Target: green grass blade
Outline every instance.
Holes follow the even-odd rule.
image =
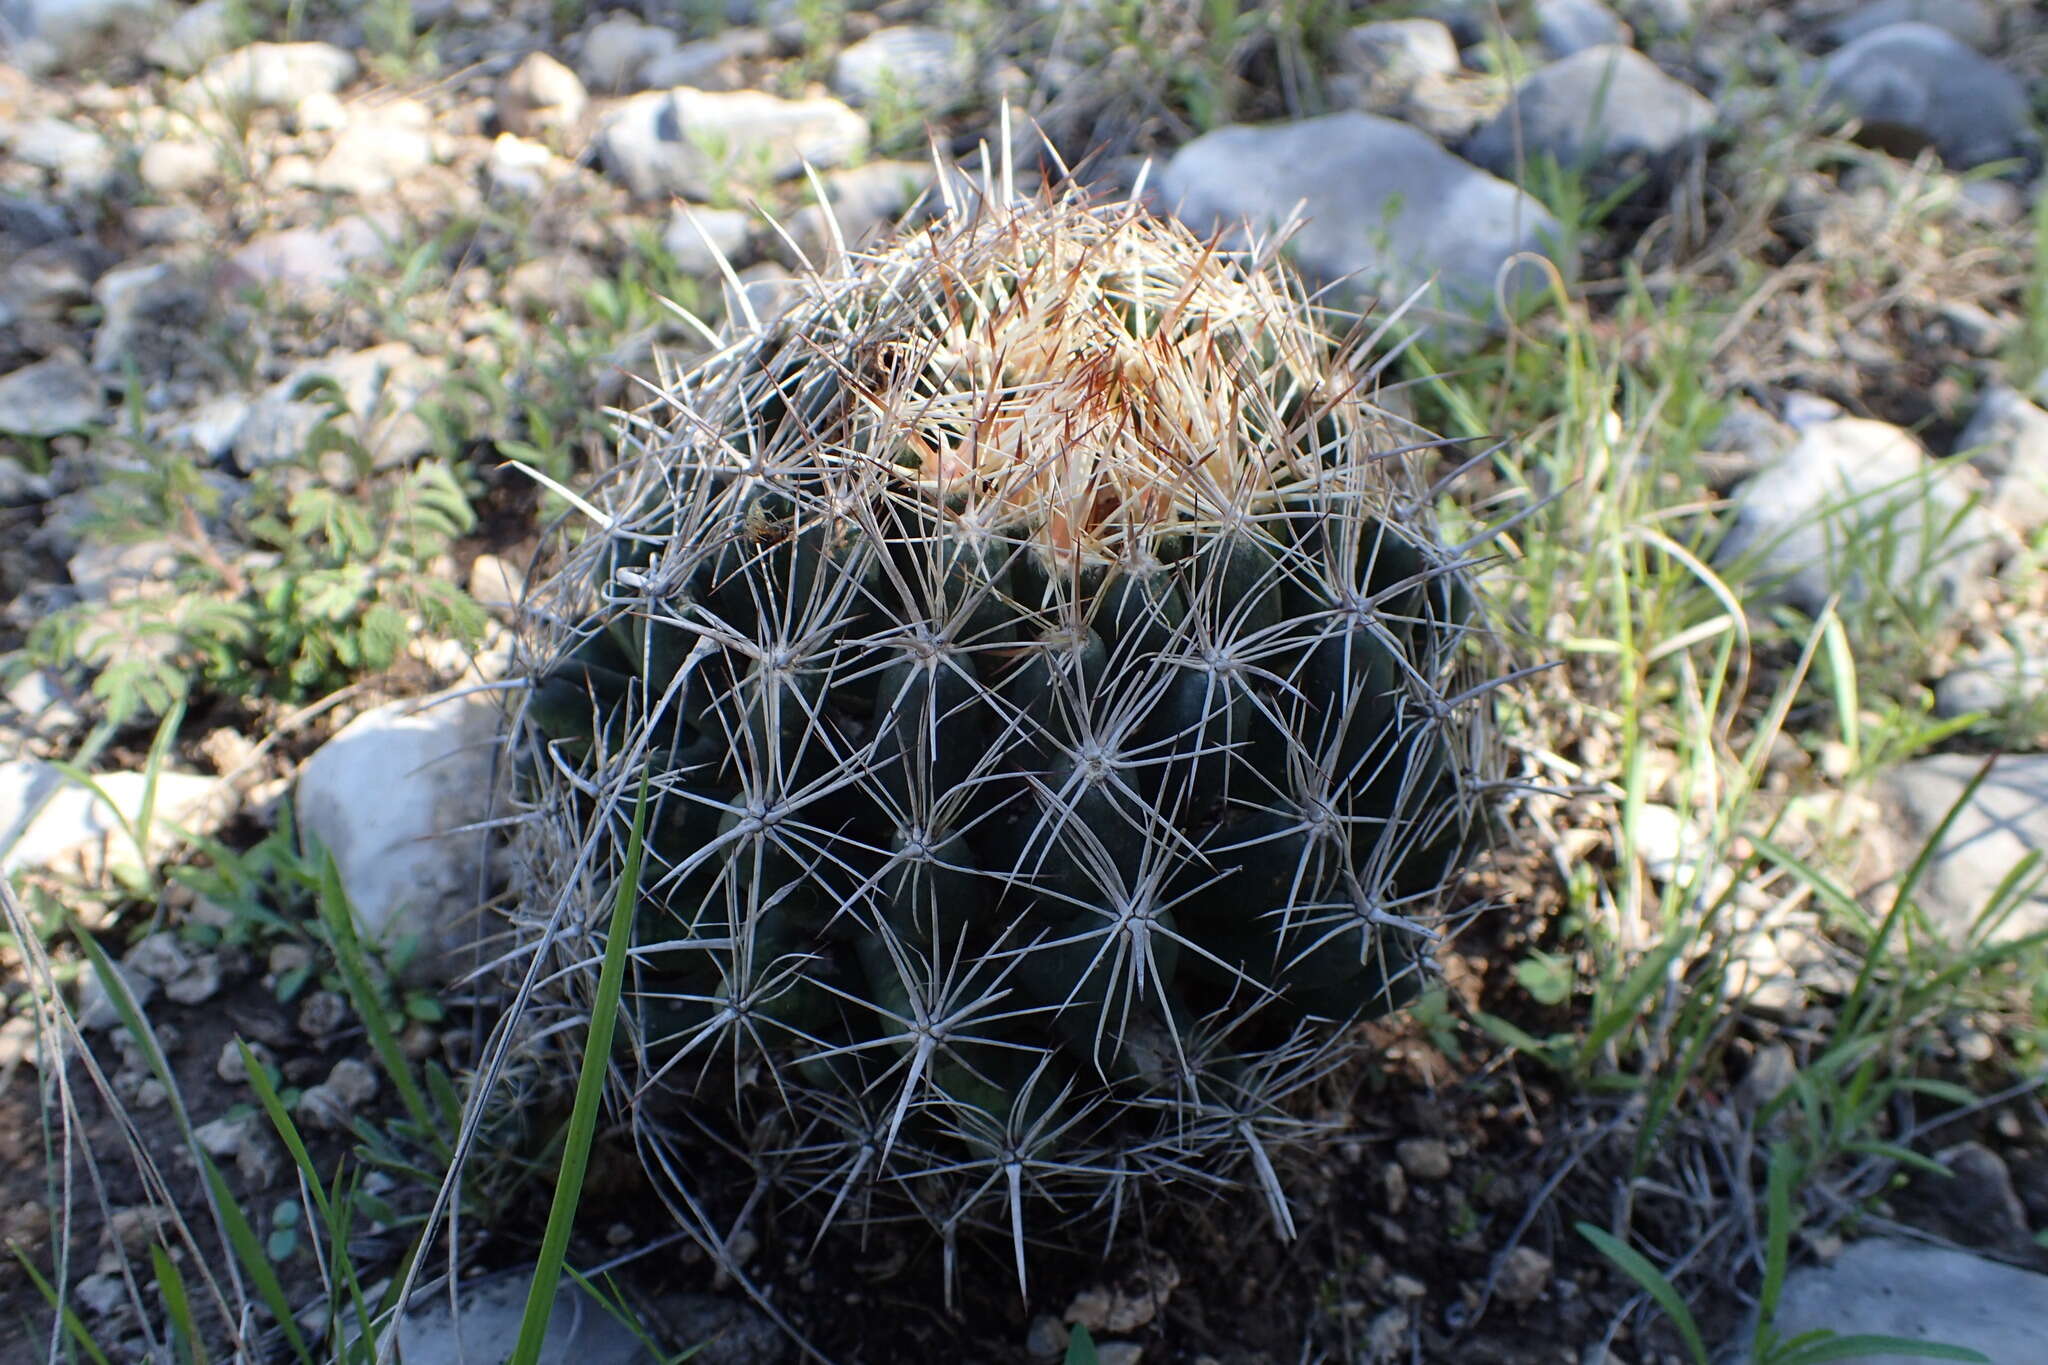
[[[644,850],[647,790],[643,782],[636,804],[626,856],[608,926],[606,949],[589,1024],[583,1059],[549,1217],[521,1323],[520,1337],[507,1365],[537,1365],[548,1326],[581,1193],[607,1072],[630,945]]]
[[[17,1260],[53,1310],[58,1311],[67,1333],[76,1345],[97,1365],[110,1365],[108,1359],[91,1336],[74,1310],[60,1302],[56,1291],[21,1251],[17,1248],[15,1252]]]
[[[165,1306],[167,1322],[171,1329],[182,1336],[191,1365],[207,1365],[208,1357],[191,1311],[189,1295],[181,1272],[161,1244],[152,1244],[150,1251],[154,1270]]]
[[[275,1268],[247,1216],[236,1201],[214,1161],[202,1151],[195,1151],[203,1174],[214,1195],[231,1247],[247,1272],[260,1297],[279,1325],[296,1358],[305,1365],[314,1365],[314,1359],[301,1333]]]
[[[354,923],[336,863],[330,851],[322,849],[319,854],[320,884],[316,898],[319,914],[335,953],[336,961],[355,1012],[362,1021],[381,1064],[399,1094],[406,1111],[424,1135],[440,1132],[432,1109],[413,1076],[409,1062],[389,1026],[381,993],[376,989]]]
[[[1691,1360],[1697,1365],[1709,1365],[1710,1358],[1702,1336],[1688,1306],[1668,1278],[1638,1252],[1602,1229],[1583,1221],[1576,1224],[1577,1231],[1635,1282],[1658,1303],[1679,1333]]]

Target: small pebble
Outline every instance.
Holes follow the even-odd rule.
[[[1397,1159],[1408,1175],[1418,1180],[1429,1181],[1442,1180],[1450,1174],[1451,1160],[1447,1145],[1439,1138],[1412,1138],[1400,1141],[1396,1146]]]

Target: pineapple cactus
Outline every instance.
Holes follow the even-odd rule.
[[[1297,284],[1266,262],[1228,255],[1130,204],[959,190],[932,226],[810,283],[804,300],[769,324],[743,326],[628,429],[626,459],[529,614],[520,938],[568,1006],[587,1009],[637,793],[649,811],[614,1089],[658,1171],[682,1170],[686,1132],[746,1154],[767,1187],[819,1228],[900,1218],[1007,1237],[1023,1285],[1027,1238],[1119,1216],[1152,1189],[1258,1187],[1283,1234],[1293,1227],[1276,1157],[1314,1131],[1300,1100],[1359,1047],[1354,1023],[1400,1007],[1423,983],[1444,895],[1479,838],[1488,746],[1466,564],[1437,542],[1427,493]]]

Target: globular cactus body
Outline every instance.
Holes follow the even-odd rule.
[[[652,816],[634,934],[622,1100],[648,1116],[690,1112],[827,1221],[900,1215],[1009,1230],[1023,1274],[1025,1231],[1118,1209],[1150,1183],[1257,1181],[1288,1225],[1271,1153],[1304,1131],[1292,1101],[1347,1054],[1350,1024],[1399,1006],[1419,985],[1442,892],[1475,841],[1484,735],[1471,680],[1471,602],[1390,436],[1285,280],[1124,207],[987,199],[851,267],[777,321],[739,336],[672,393],[607,499],[607,525],[570,552],[533,618],[526,921],[587,998],[607,881],[619,871],[633,796],[645,784]]]

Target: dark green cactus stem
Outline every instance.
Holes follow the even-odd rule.
[[[1121,1207],[1127,1188],[1250,1179],[1291,1227],[1271,1154],[1303,1131],[1287,1103],[1349,1052],[1347,1026],[1398,1007],[1421,989],[1444,895],[1478,839],[1484,746],[1471,600],[1376,412],[1360,400],[1296,294],[1134,211],[1058,202],[960,211],[718,356],[676,400],[677,416],[614,496],[612,522],[568,557],[534,641],[530,726],[537,904],[569,894],[560,863],[616,867],[623,833],[609,795],[649,780],[655,800],[631,994],[638,1097],[655,1090],[737,1135],[773,1114],[778,1179],[826,1222],[906,1207],[950,1236],[980,1222],[1008,1228],[1023,1267],[1024,1229]]]

